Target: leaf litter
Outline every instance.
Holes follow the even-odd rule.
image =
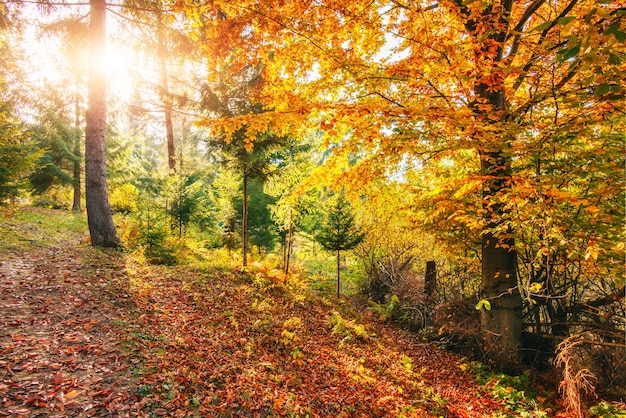
[[[67,242],[63,245],[0,252],[0,416],[31,417],[56,416],[88,417],[92,416],[259,417],[284,416],[337,417],[431,417],[488,417],[503,406],[480,388],[470,373],[459,368],[460,358],[417,340],[414,335],[356,312],[337,315],[348,325],[341,330],[330,321],[337,306],[311,295],[303,297],[268,275],[198,269],[191,266],[164,267],[138,263],[127,254],[90,248],[86,243]]]

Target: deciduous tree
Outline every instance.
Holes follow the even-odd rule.
[[[623,109],[618,100],[623,97],[623,24],[624,9],[618,4],[595,0],[463,2],[454,0],[408,3],[397,1],[333,1],[329,3],[294,2],[282,3],[248,0],[235,3],[213,3],[200,8],[215,24],[202,34],[213,46],[211,51],[216,60],[229,56],[229,63],[263,62],[265,85],[259,96],[268,111],[254,118],[249,115],[234,116],[212,126],[232,133],[244,125],[256,127],[253,132],[278,126],[297,127],[314,124],[325,132],[326,145],[334,151],[323,171],[354,185],[368,178],[389,174],[389,167],[401,167],[405,156],[429,159],[447,155],[453,165],[456,153],[472,152],[480,165],[468,180],[474,182],[480,195],[474,225],[478,225],[482,270],[481,295],[491,302],[491,310],[481,312],[484,334],[493,336],[499,357],[515,359],[522,340],[522,301],[519,286],[515,222],[517,211],[508,203],[527,173],[518,172],[515,163],[533,153],[532,137],[546,140],[561,130],[574,131],[581,126],[603,126]],[[346,159],[358,148],[366,156],[345,175]],[[198,13],[198,7],[190,5],[191,12]]]

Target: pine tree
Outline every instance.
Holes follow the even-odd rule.
[[[341,194],[336,200],[335,204],[331,206],[325,215],[326,221],[315,238],[327,251],[337,251],[337,298],[340,298],[340,252],[343,250],[349,250],[354,248],[362,242],[365,235],[356,224],[352,211],[349,204]]]
[[[88,109],[86,113],[86,122],[85,171],[86,203],[87,214],[92,245],[103,247],[120,247],[120,241],[116,234],[109,202],[106,180],[106,146],[105,142],[107,129],[106,124],[106,75],[97,64],[97,57],[104,52],[106,40],[106,2],[102,0],[90,0],[90,35],[91,39],[90,54],[90,64],[88,90]]]

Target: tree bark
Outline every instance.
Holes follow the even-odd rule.
[[[437,285],[436,281],[437,275],[436,265],[435,261],[427,261],[426,266],[425,279],[424,292],[426,297],[430,299],[436,292]]]
[[[75,158],[76,158],[73,164],[73,203],[72,210],[76,212],[81,212],[81,151],[80,116],[79,108],[80,109],[79,95],[77,90],[75,96],[75,133],[73,153]],[[75,81],[76,85],[78,91],[78,77],[77,76]]]
[[[86,114],[85,158],[86,200],[89,227],[92,245],[104,247],[120,247],[120,242],[116,235],[115,226],[113,222],[108,197],[106,178],[106,74],[102,65],[102,57],[105,51],[106,37],[106,5],[105,0],[90,0],[90,62],[88,92],[88,108]]]
[[[176,163],[174,137],[172,117],[172,98],[169,89],[166,56],[166,52],[165,38],[163,32],[165,30],[162,21],[161,12],[159,12],[159,19],[157,31],[158,51],[159,64],[160,68],[161,86],[160,86],[165,122],[167,143],[168,161],[169,170],[172,173],[176,171]]]
[[[481,309],[481,326],[488,335],[486,336],[496,347],[494,354],[501,356],[503,360],[509,359],[515,362],[519,357],[519,351],[522,341],[522,303],[517,281],[517,255],[512,229],[506,225],[506,209],[501,201],[504,194],[511,188],[511,159],[501,148],[494,150],[480,150],[481,166],[483,178],[483,205],[485,225],[481,238],[482,254],[482,276],[481,285],[482,297],[489,300],[491,309]],[[502,137],[502,142],[506,144],[506,139]]]

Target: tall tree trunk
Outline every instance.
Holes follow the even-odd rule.
[[[158,51],[159,64],[160,68],[161,86],[160,86],[165,122],[168,158],[168,165],[171,173],[176,172],[176,162],[174,138],[172,118],[172,98],[169,89],[167,66],[166,57],[167,59],[167,51],[165,43],[164,30],[164,27],[161,16],[163,13],[159,12],[159,19],[157,31]]]
[[[487,126],[486,132],[477,132],[475,136],[481,161],[481,174],[483,178],[482,196],[485,226],[481,236],[482,267],[481,293],[483,298],[489,300],[491,309],[481,309],[481,326],[485,332],[484,336],[494,358],[504,364],[513,364],[517,363],[522,342],[522,302],[518,287],[517,272],[517,253],[512,228],[507,223],[508,214],[503,201],[512,184],[511,168],[512,158],[507,150],[514,138],[502,130],[506,101],[504,90],[479,82],[475,88],[477,102],[474,107],[476,118]],[[496,123],[488,123],[496,116],[500,117]]]
[[[243,202],[242,225],[242,263],[243,267],[247,267],[248,233],[248,177],[247,168],[244,168],[243,175]]]
[[[285,233],[281,235],[281,240],[283,256],[283,269],[284,273],[286,271],[287,259],[287,232],[285,232]]]
[[[517,254],[512,230],[506,223],[507,213],[502,201],[512,184],[511,169],[512,159],[508,149],[514,138],[512,133],[506,131],[508,123],[506,112],[507,103],[503,76],[500,69],[504,54],[513,0],[503,0],[496,9],[492,4],[479,11],[471,10],[462,0],[455,0],[459,10],[466,18],[465,27],[474,45],[476,79],[474,85],[475,98],[472,108],[477,125],[472,135],[481,160],[481,173],[483,177],[483,205],[485,226],[481,236],[482,256],[482,272],[481,289],[482,297],[490,301],[490,309],[481,309],[481,324],[496,360],[515,363],[519,359],[522,331],[522,304],[517,281]]]
[[[518,287],[516,270],[517,254],[512,230],[502,225],[506,214],[503,204],[499,202],[501,195],[507,191],[510,186],[510,158],[503,156],[501,151],[482,154],[482,170],[485,177],[483,188],[483,208],[485,212],[485,220],[486,228],[483,232],[481,241],[482,245],[482,279],[481,283],[482,297],[489,300],[491,309],[481,309],[481,324],[496,348],[494,354],[502,356],[502,360],[517,361],[522,335],[522,302]],[[500,230],[497,235],[493,232],[496,228]]]
[[[106,74],[102,65],[102,57],[105,51],[106,37],[106,5],[105,0],[90,0],[90,62],[88,92],[88,108],[86,114],[85,158],[86,200],[89,227],[92,245],[104,247],[120,247],[120,242],[116,235],[115,226],[113,222],[108,197],[106,178]]]
[[[73,152],[75,159],[73,163],[73,203],[72,210],[76,212],[81,212],[81,146],[80,113],[80,104],[78,90],[78,77],[76,77],[75,84],[76,82],[75,104],[75,134]]]

